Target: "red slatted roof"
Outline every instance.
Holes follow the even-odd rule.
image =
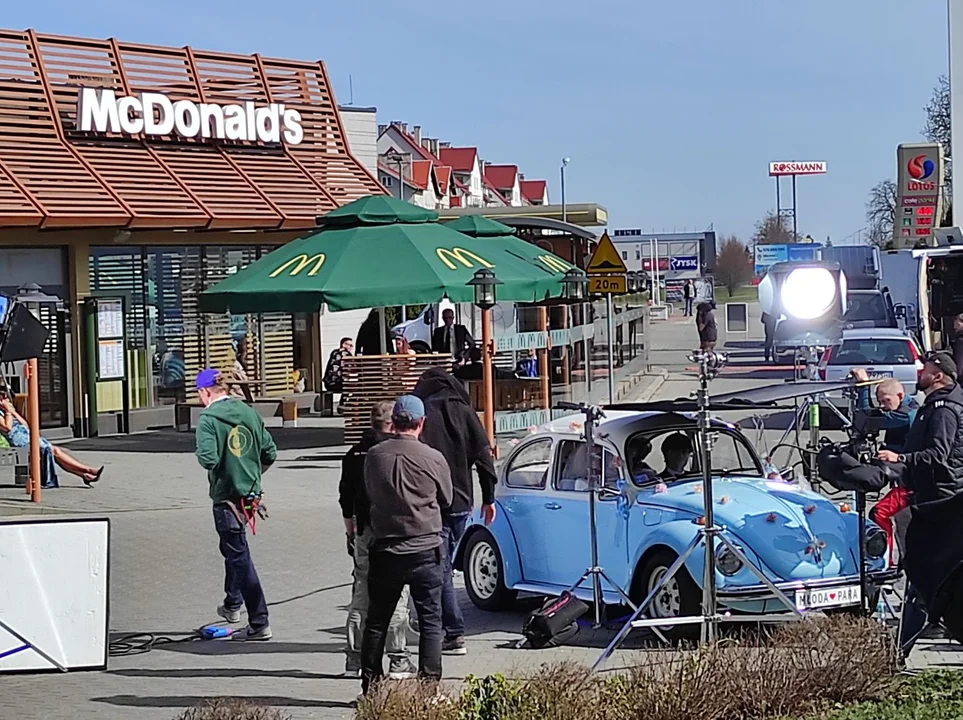
[[[360,196],[385,192],[350,152],[324,66],[322,62],[305,62],[88,39],[43,35],[30,31],[0,31],[0,226],[31,226],[57,228],[105,226],[138,228],[287,229],[315,226],[315,217]],[[77,97],[82,87],[112,88],[119,96],[160,91],[172,100],[225,104],[280,102],[301,113],[305,139],[298,145],[263,145],[251,142],[83,133],[76,128]]]

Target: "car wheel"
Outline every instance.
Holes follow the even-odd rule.
[[[510,609],[517,596],[517,592],[506,588],[504,581],[504,566],[500,552],[490,532],[482,530],[477,532],[470,537],[465,548],[463,565],[466,590],[472,603],[480,609],[488,611],[500,611]]]
[[[410,344],[410,348],[417,354],[431,354],[431,350],[429,346],[425,343],[421,341],[415,341]]]
[[[662,587],[645,612],[652,619],[664,619],[699,615],[701,611],[701,591],[692,579],[685,565]],[[678,556],[670,550],[659,550],[652,554],[644,564],[635,584],[635,602],[642,602],[662,580]],[[690,639],[699,637],[700,627],[697,623],[688,625],[660,626],[660,631],[670,640]]]

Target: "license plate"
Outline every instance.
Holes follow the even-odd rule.
[[[806,589],[796,591],[795,601],[797,609],[802,610],[845,606],[859,604],[861,597],[859,584],[827,589]]]
[[[875,371],[868,373],[868,377],[871,379],[889,378],[893,377],[893,372],[889,371]]]

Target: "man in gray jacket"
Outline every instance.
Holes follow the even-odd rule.
[[[451,504],[453,491],[449,467],[443,455],[419,441],[424,424],[425,406],[418,397],[407,395],[397,399],[392,414],[393,436],[372,447],[365,460],[365,486],[370,503],[370,523],[373,542],[370,548],[368,584],[370,603],[362,643],[362,687],[366,694],[370,685],[383,677],[383,659],[387,630],[404,586],[408,584],[420,625],[419,658],[419,678],[437,682],[442,676],[442,643],[443,639],[441,597],[443,584],[442,511]]]

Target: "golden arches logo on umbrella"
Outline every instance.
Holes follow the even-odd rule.
[[[286,270],[290,269],[289,275],[292,277],[296,276],[313,262],[314,264],[311,270],[307,273],[308,277],[315,276],[321,269],[326,259],[325,253],[318,253],[310,257],[305,253],[301,253],[282,264],[269,275],[270,278],[274,278],[281,274]]]
[[[241,458],[249,451],[253,444],[253,437],[251,432],[246,427],[238,425],[232,428],[229,432],[227,438],[227,447],[230,453],[236,457]]]
[[[458,268],[454,261],[460,262],[465,268],[471,268],[477,265],[490,269],[496,267],[473,252],[458,247],[450,248],[437,248],[436,253],[438,257],[449,269],[454,270]]]
[[[538,260],[551,271],[559,273],[565,273],[574,266],[552,255],[547,254],[538,256]]]

